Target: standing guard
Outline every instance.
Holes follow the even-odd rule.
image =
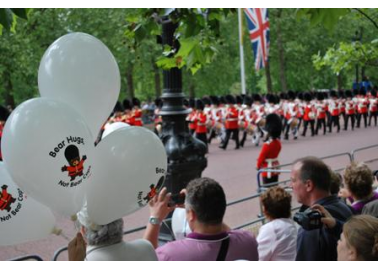
[[[228,107],[226,111],[225,118],[226,137],[222,145],[219,146],[219,148],[226,150],[228,143],[232,132],[232,137],[235,141],[236,145],[235,149],[239,149],[239,137],[238,116],[238,110],[234,107],[235,102],[235,98],[231,95],[227,95],[226,98],[227,104],[228,102]]]

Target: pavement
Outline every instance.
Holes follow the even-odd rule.
[[[249,139],[243,148],[234,151],[234,142],[230,140],[227,150],[218,149],[219,143],[216,139],[212,143],[209,147],[208,166],[202,175],[217,180],[224,188],[228,202],[255,194],[257,190],[256,169],[256,161],[261,147],[255,147]],[[346,131],[334,132],[325,136],[321,135],[311,137],[308,132],[306,137],[301,136],[296,140],[282,140],[282,149],[279,160],[281,164],[291,163],[298,158],[311,155],[312,156],[323,157],[343,153],[342,155],[324,160],[329,165],[334,169],[341,169],[351,162],[347,154],[356,149],[378,144],[377,136],[378,132],[377,126]],[[0,247],[0,260],[7,260],[29,254],[37,254],[45,260],[51,260],[56,250],[67,245],[69,240],[77,233],[73,222],[68,218],[57,214],[57,227],[63,230],[62,235],[52,235],[45,239],[18,245],[5,247]],[[232,206],[227,209],[225,221],[229,226],[234,227],[256,219],[259,212],[258,198]],[[124,218],[126,230],[145,225],[149,216],[148,208],[144,208],[137,212]],[[358,161],[363,161],[377,159],[377,148],[357,152],[355,156]],[[142,237],[143,231],[124,236],[126,241]],[[378,161],[369,162],[371,169],[378,169]],[[67,253],[63,252],[58,260],[67,260]],[[289,179],[289,173],[280,175],[280,180]],[[289,166],[282,169],[291,169]]]

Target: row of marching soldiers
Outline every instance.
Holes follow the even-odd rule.
[[[311,131],[311,136],[318,135],[321,131],[325,136],[327,132],[331,133],[334,126],[339,133],[343,122],[343,129],[348,131],[349,123],[352,130],[362,126],[362,120],[365,127],[370,126],[373,118],[376,127],[377,123],[378,102],[376,89],[367,92],[363,89],[353,91],[348,90],[344,91],[316,92],[304,92],[297,93],[290,91],[278,95],[270,94],[262,97],[258,94],[239,96],[228,95],[223,97],[210,96],[195,100],[191,99],[185,104],[193,110],[187,117],[189,128],[191,133],[206,144],[210,143],[217,136],[221,141],[219,148],[226,149],[230,138],[234,140],[236,145],[235,149],[243,147],[247,137],[251,136],[252,144],[258,146],[264,135],[265,116],[274,113],[279,115],[282,121],[282,129],[285,140],[289,139],[289,134],[292,133],[293,138],[297,139],[300,133],[300,129],[303,125],[301,135],[306,137],[307,129]],[[239,141],[239,131],[243,133]]]

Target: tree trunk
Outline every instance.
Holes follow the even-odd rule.
[[[127,68],[126,72],[127,86],[127,95],[129,99],[131,99],[135,97],[134,93],[133,78],[133,66],[131,65]]]
[[[4,78],[5,86],[4,84],[5,90],[4,96],[5,102],[5,104],[11,106],[13,110],[15,107],[15,103],[13,93],[13,87],[11,79],[11,75],[9,71],[7,70],[2,74],[4,74]]]
[[[287,92],[287,86],[285,70],[285,60],[284,53],[283,42],[281,32],[281,24],[280,20],[282,13],[282,9],[278,9],[276,24],[277,26],[277,43],[278,49],[279,63],[280,73],[281,91]]]
[[[152,60],[152,65],[154,73],[155,85],[155,94],[156,98],[160,98],[161,94],[161,80],[160,73],[161,73],[158,68],[153,58]]]
[[[342,77],[340,73],[338,76],[337,74],[337,88],[338,90],[342,90],[343,86],[342,88]]]
[[[271,79],[270,68],[269,61],[267,61],[265,68],[266,77],[267,83],[267,92],[270,93],[272,92],[272,83]]]

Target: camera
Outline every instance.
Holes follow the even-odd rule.
[[[303,212],[297,212],[294,216],[294,221],[298,223],[304,230],[312,230],[321,228],[323,225],[320,219],[324,216],[319,212],[310,208],[309,208]]]
[[[171,199],[169,204],[172,205],[180,205],[184,204],[185,200],[185,194],[181,193],[176,193],[178,194],[172,194]]]

